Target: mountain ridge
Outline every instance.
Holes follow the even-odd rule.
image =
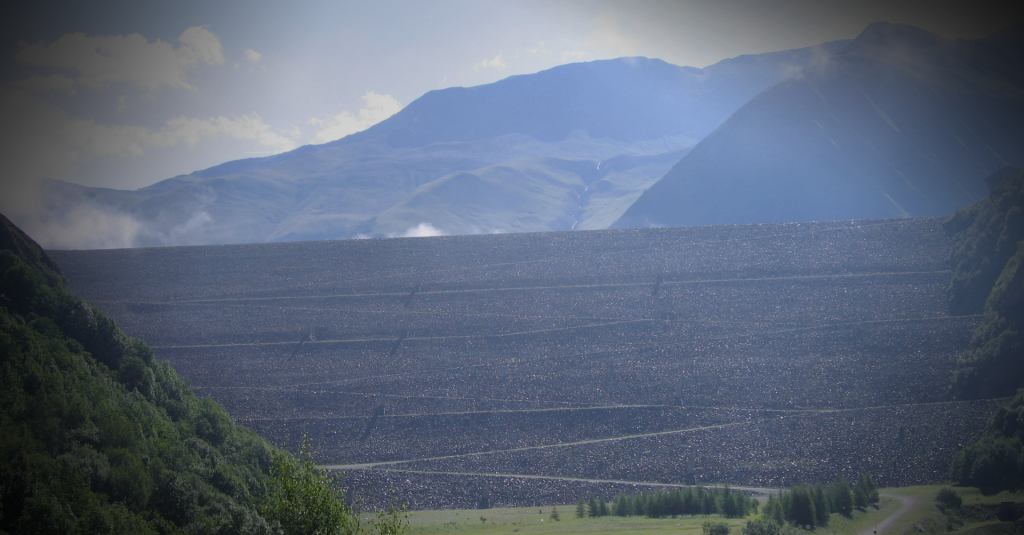
[[[135,191],[119,191],[43,182],[41,195],[47,208],[27,221],[18,221],[52,248],[91,246],[59,240],[83,225],[66,214],[82,213],[123,222],[116,229],[135,229],[93,246],[140,246],[397,236],[427,223],[441,233],[512,232],[603,228],[619,217],[646,187],[662,176],[685,151],[760,89],[847,45],[844,41],[814,47],[733,58],[702,69],[678,67],[659,60],[630,58],[567,65],[474,88],[452,88],[428,93],[392,117],[363,132],[323,145],[305,146],[285,154],[235,161],[163,181]],[[467,200],[464,193],[428,185],[435,180],[449,181],[471,179],[478,196]],[[485,209],[503,197],[511,204],[536,207],[530,214]],[[593,184],[583,175],[616,157],[618,164]],[[551,157],[577,164],[549,166]],[[472,106],[459,104],[464,95],[473,95]],[[504,174],[500,180],[494,172],[499,166]]]
[[[1024,119],[1024,71],[981,52],[975,42],[949,40],[911,26],[877,23],[870,25],[847,49],[761,92],[704,139],[632,205],[612,227],[799,221],[947,215],[988,195],[983,180],[994,168],[1024,159],[1024,138],[1017,127]]]

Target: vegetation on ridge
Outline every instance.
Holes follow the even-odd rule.
[[[30,239],[0,215],[0,533],[307,533],[356,533],[360,527],[353,514],[316,473],[245,428],[236,425],[212,399],[198,399],[167,363],[157,361],[143,341],[124,335],[109,317],[70,293],[56,264]],[[281,503],[310,513],[326,510],[331,513],[316,525],[294,525]],[[370,527],[383,532],[396,526],[388,517]]]
[[[610,507],[605,501],[592,495],[585,501],[581,496],[576,509],[578,518],[589,517],[616,516],[620,517],[641,516],[656,518],[673,517],[687,515],[703,515],[720,514],[728,518],[741,518],[757,512],[758,502],[739,491],[733,491],[727,487],[720,489],[698,487],[692,488],[659,491],[652,493],[642,492],[638,494],[619,494],[614,498]]]
[[[991,196],[957,213],[944,224],[946,230],[954,235],[954,247],[951,257],[953,276],[949,289],[950,309],[955,314],[985,314],[984,320],[976,330],[965,357],[958,367],[953,380],[953,395],[958,399],[972,399],[1011,396],[1019,388],[1024,387],[1024,359],[1020,358],[1024,348],[1022,329],[1024,325],[1024,271],[1017,270],[1024,260],[1024,174],[1019,172],[1015,177],[1001,184]]]
[[[955,314],[984,314],[984,319],[976,330],[968,348],[954,375],[952,389],[954,397],[961,399],[991,398],[1011,395],[1024,385],[1024,272],[1018,269],[1024,260],[1024,172],[999,185],[991,196],[957,213],[945,223],[946,230],[954,235],[954,247],[951,257],[953,276],[949,289],[950,309]],[[983,437],[957,454],[952,465],[952,477],[961,484],[990,488],[1021,488],[1024,484],[1024,393],[1019,393],[1008,406],[1000,408],[990,421]]]

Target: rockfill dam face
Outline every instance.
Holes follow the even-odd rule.
[[[369,506],[384,504],[392,497],[415,508],[571,503],[585,493],[604,495],[692,483],[763,487],[820,482],[868,471],[882,487],[945,481],[954,452],[977,438],[996,400],[950,402],[946,387],[980,317],[949,315],[946,303],[951,243],[936,218],[912,219],[284,243],[53,252],[74,291],[109,314],[129,334],[143,338],[201,394],[213,397],[238,421],[292,452],[308,434],[316,462],[344,472],[342,479]]]

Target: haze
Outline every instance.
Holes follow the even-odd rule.
[[[905,22],[950,37],[978,37],[1016,21],[1008,6],[955,3],[940,7],[930,2],[606,2],[310,2],[282,4],[238,1],[159,4],[127,2],[53,2],[22,4],[3,21],[4,49],[2,60],[3,173],[3,197],[10,203],[18,184],[42,176],[92,186],[133,189],[230,160],[282,152],[305,144],[331,141],[379,122],[427,91],[452,86],[473,86],[566,63],[636,55],[662,59],[672,64],[702,67],[731,56],[809,46],[832,40],[853,38],[871,21]]]

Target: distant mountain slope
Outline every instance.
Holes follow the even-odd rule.
[[[361,133],[324,145],[303,147],[281,155],[230,162],[133,191],[103,190],[50,181],[43,184],[47,210],[34,220],[19,221],[51,247],[77,247],[252,242],[398,235],[425,222],[448,234],[605,228],[692,146],[758,92],[849,43],[833,42],[818,47],[733,58],[703,69],[675,66],[656,59],[629,58],[565,65],[532,75],[515,76],[486,86],[431,91],[389,119]],[[46,236],[68,236],[67,229],[96,214],[128,220],[115,228],[132,230],[103,243],[66,243]]]
[[[575,129],[586,131],[590,137],[632,142],[677,135],[700,139],[716,127],[732,112],[760,91],[816,59],[845,47],[849,41],[838,41],[810,48],[731,58],[704,69],[676,66],[657,59],[639,57],[571,64],[530,75],[513,76],[495,83],[471,88],[454,88],[429,92],[395,116],[365,131],[334,143],[346,144],[386,135],[391,146],[423,146],[431,143],[487,139],[508,134],[524,134],[540,141],[555,142],[564,139]]]
[[[983,178],[1002,165],[1024,163],[1024,72],[1020,64],[1022,27],[1012,28],[978,41],[950,40],[907,25],[873,23],[845,50],[760,93],[702,141],[667,174],[642,195],[613,226],[617,227],[799,221],[947,215],[984,197],[988,193]]]

